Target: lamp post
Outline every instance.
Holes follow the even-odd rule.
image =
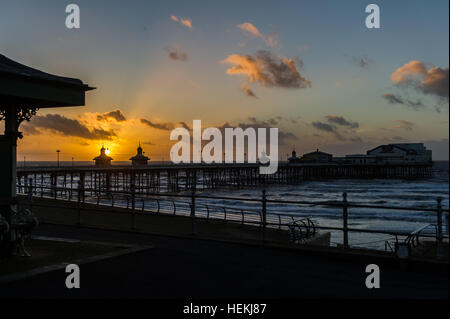
[[[59,169],[60,165],[59,159],[60,151],[61,150],[56,150],[57,154],[57,166]]]

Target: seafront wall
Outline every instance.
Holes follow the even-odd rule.
[[[140,232],[144,233],[174,236],[193,236],[206,239],[239,241],[250,243],[256,243],[267,242],[291,246],[289,230],[283,229],[264,228],[230,221],[208,220],[201,218],[193,218],[186,216],[178,216],[161,213],[133,211],[125,208],[102,206],[84,203],[79,205],[75,202],[59,200],[36,198],[30,207],[41,223],[50,223],[66,225],[76,225],[88,227],[95,227],[105,229]],[[308,245],[316,245],[329,246],[330,233],[319,233],[313,238],[309,239]],[[25,197],[21,197],[20,203],[23,207],[30,208],[29,204]]]

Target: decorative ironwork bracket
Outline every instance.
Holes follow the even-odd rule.
[[[22,139],[23,137],[22,133],[18,131],[20,124],[24,121],[30,121],[32,117],[36,114],[39,108],[35,107],[12,107],[12,111],[13,112],[15,112],[15,131],[10,133],[15,134],[18,138]],[[11,109],[5,108],[0,108],[0,121],[2,120],[6,120],[7,116],[11,116],[9,112]]]

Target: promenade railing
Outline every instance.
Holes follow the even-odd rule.
[[[170,214],[180,216],[188,216],[192,218],[192,230],[195,234],[195,219],[199,218],[245,224],[257,226],[264,232],[266,228],[273,228],[290,230],[292,234],[294,228],[309,235],[314,234],[318,231],[327,231],[341,233],[341,240],[333,243],[343,248],[356,247],[364,247],[373,242],[355,243],[349,239],[349,234],[353,233],[388,236],[389,240],[377,238],[373,243],[382,243],[378,247],[394,251],[396,246],[400,243],[417,246],[422,238],[434,238],[437,243],[439,256],[444,256],[443,245],[444,240],[448,238],[448,208],[442,208],[442,198],[438,197],[435,204],[427,208],[421,207],[406,207],[387,205],[373,205],[349,202],[347,193],[343,192],[341,200],[331,201],[310,201],[275,199],[270,199],[264,189],[260,198],[247,198],[228,196],[216,196],[193,192],[172,194],[168,193],[141,194],[132,186],[130,191],[93,190],[84,188],[79,183],[77,188],[69,188],[41,185],[33,185],[31,178],[25,187],[21,187],[20,194],[27,195],[30,206],[37,205],[32,203],[34,197],[77,202],[78,212],[83,203],[114,207],[127,208],[135,214],[141,213]],[[402,213],[423,213],[436,221],[413,231],[397,231],[388,229],[358,228],[349,226],[351,221],[357,217],[352,215],[353,211],[364,211],[363,217],[367,218],[371,214],[365,213],[370,210],[392,211]],[[319,225],[315,219],[319,211],[325,208],[339,209],[341,213],[334,214],[335,225]],[[299,209],[293,213],[282,213],[282,207],[291,206]],[[133,223],[132,228],[137,227]]]

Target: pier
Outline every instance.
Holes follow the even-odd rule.
[[[342,179],[404,179],[427,178],[432,176],[432,163],[396,164],[350,164],[328,163],[311,163],[299,164],[279,163],[278,171],[274,174],[269,175],[259,174],[259,164],[184,164],[150,165],[143,167],[121,166],[95,167],[25,168],[18,168],[17,175],[17,186],[19,192],[31,182],[34,188],[41,192],[53,192],[56,197],[56,188],[73,189],[81,188],[83,192],[88,190],[92,195],[99,194],[107,194],[112,191],[131,191],[133,187],[136,192],[141,194],[172,193],[195,190],[209,190],[221,188],[235,188],[254,187],[272,184],[293,184],[311,180]]]

